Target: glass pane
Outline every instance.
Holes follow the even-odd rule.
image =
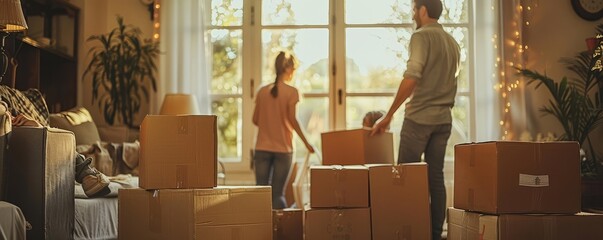
[[[329,35],[327,29],[288,29],[284,30],[263,30],[262,33],[262,57],[262,85],[268,84],[274,82],[275,77],[274,66],[274,60],[280,51],[285,50],[292,52],[299,61],[300,65],[295,73],[293,84],[303,93],[325,93],[329,88],[328,53],[329,55]]]
[[[347,43],[346,48],[346,72],[347,76],[346,83],[347,92],[396,92],[406,67],[406,63],[408,59],[408,44],[413,30],[409,28],[356,28],[354,29],[347,29],[346,34]]]
[[[282,0],[262,0],[262,25],[323,25],[328,24],[328,19],[329,1],[321,0],[290,0],[286,1]]]
[[[321,151],[322,148],[321,143],[321,133],[329,130],[329,126],[328,119],[329,119],[328,108],[328,98],[324,97],[314,97],[312,98],[303,98],[298,104],[297,111],[297,115],[300,126],[305,132],[307,140],[312,144],[317,152]],[[307,151],[302,141],[298,138],[294,141],[295,149],[295,159],[301,159],[305,158]]]
[[[242,102],[241,98],[225,98],[212,101],[212,114],[217,115],[218,152],[218,157],[222,160],[234,159],[240,161],[242,141]]]
[[[211,26],[241,26],[243,19],[243,0],[211,0]]]
[[[345,3],[345,8],[346,24],[366,24],[389,23],[412,23],[412,0],[347,0]]]
[[[442,14],[439,20],[440,23],[468,23],[468,0],[443,0],[443,9]]]
[[[460,69],[457,86],[458,91],[466,92],[470,90],[469,68],[468,53],[469,44],[468,39],[469,39],[468,28],[464,27],[445,27],[444,29],[453,36],[459,45],[461,50],[461,62]]]
[[[454,159],[454,145],[462,143],[470,142],[469,132],[470,124],[470,101],[469,97],[465,96],[457,96],[455,101],[455,105],[452,110],[452,116],[453,120],[452,125],[451,135],[449,139],[446,154],[446,159]]]
[[[212,71],[211,92],[214,94],[240,94],[242,91],[241,87],[242,81],[242,30],[233,30],[215,29],[210,31],[212,47]]]

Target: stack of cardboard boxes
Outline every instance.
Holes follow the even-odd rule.
[[[479,143],[455,145],[454,207],[448,210],[448,239],[476,239],[493,240],[538,239],[600,239],[603,234],[603,215],[585,213],[581,213],[581,196],[579,146],[576,142],[551,142],[545,143],[523,142],[485,142]]]
[[[310,207],[305,210],[305,239],[429,239],[431,235],[430,228],[428,189],[427,180],[427,167],[424,163],[394,165],[393,152],[393,137],[391,132],[370,137],[370,129],[357,129],[322,133],[323,166],[313,166],[310,170]]]
[[[347,166],[337,165],[329,166],[313,166],[310,170],[310,208],[305,210],[305,233],[306,239],[371,239],[371,234],[370,221],[368,168],[360,165],[351,165]]]
[[[216,116],[186,115],[188,116],[146,116],[141,126],[140,143],[140,167],[139,184],[142,189],[127,189],[119,191],[119,239],[240,239],[263,240],[272,238],[271,187],[241,186],[217,187],[217,173]]]

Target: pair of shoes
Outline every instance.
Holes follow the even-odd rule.
[[[90,158],[85,159],[84,155],[80,154],[77,154],[76,158],[75,175],[76,181],[81,184],[84,191],[87,196],[91,198],[104,196],[110,193],[110,189],[108,188],[110,181],[106,176],[95,168],[90,166],[92,159]]]

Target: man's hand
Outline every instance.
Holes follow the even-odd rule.
[[[384,132],[389,129],[390,123],[392,119],[391,116],[387,115],[384,117],[373,126],[373,128],[371,132],[371,136],[373,136],[376,134],[380,134]]]
[[[12,118],[12,125],[17,127],[20,126],[24,126],[43,127],[38,122],[25,115],[21,114],[18,115]]]

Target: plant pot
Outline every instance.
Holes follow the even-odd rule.
[[[603,210],[603,179],[586,179],[582,178],[582,207],[583,211],[587,211],[589,209]]]

